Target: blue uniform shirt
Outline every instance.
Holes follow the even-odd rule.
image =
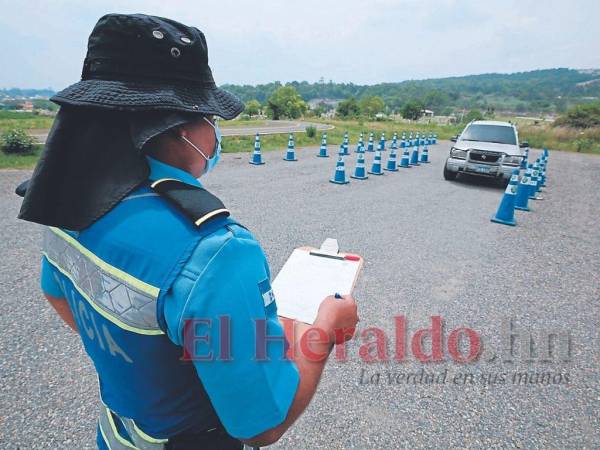
[[[270,284],[270,272],[266,258],[259,244],[249,231],[237,225],[228,225],[218,229],[200,241],[165,297],[163,315],[168,336],[176,345],[183,345],[184,332],[194,331],[193,362],[199,377],[222,423],[230,434],[238,438],[249,438],[278,425],[285,420],[299,384],[299,373],[294,363],[283,357],[285,347],[282,339],[270,339],[267,345],[267,360],[257,360],[257,346],[264,348],[260,338],[257,345],[257,327],[265,327],[265,333],[269,338],[283,336],[283,329],[278,319],[276,306]],[[151,172],[149,179],[173,178],[200,187],[200,182],[189,173],[148,157]],[[46,294],[60,298],[65,297],[55,277],[55,269],[44,256],[42,263],[41,286]]]

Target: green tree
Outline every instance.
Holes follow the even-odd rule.
[[[383,112],[385,105],[384,101],[381,97],[377,96],[367,96],[360,99],[359,106],[361,114],[370,118],[374,118],[377,114]]]
[[[336,115],[341,118],[354,118],[358,117],[360,113],[360,109],[355,97],[351,97],[342,101],[338,105],[336,111]]]
[[[465,116],[464,114],[463,121],[464,123],[468,123],[474,120],[483,120],[484,118],[483,113],[482,115],[481,111],[477,110],[473,109],[475,110],[470,110]]]
[[[410,100],[405,102],[403,106],[401,107],[400,112],[403,118],[411,120],[418,120],[422,116],[423,112],[423,107],[422,103],[415,100]]]
[[[286,118],[295,119],[301,116],[307,110],[307,105],[294,87],[290,85],[286,85],[276,89],[267,101],[266,111],[269,117],[275,120]]]
[[[260,113],[261,105],[259,101],[255,99],[253,99],[246,102],[244,112],[250,116],[254,115],[258,115]]]

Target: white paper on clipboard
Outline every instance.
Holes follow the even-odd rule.
[[[343,295],[352,293],[353,285],[361,265],[360,261],[354,261],[343,259],[336,259],[320,256],[311,255],[308,250],[300,249],[295,249],[278,274],[272,284],[273,290],[277,304],[278,315],[310,324],[314,324],[317,314],[319,305],[325,297],[338,293]]]

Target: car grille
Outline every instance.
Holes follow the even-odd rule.
[[[501,153],[492,152],[480,150],[471,150],[469,154],[470,161],[475,161],[481,163],[497,163],[501,156]]]

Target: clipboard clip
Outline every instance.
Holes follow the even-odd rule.
[[[318,250],[314,250],[310,251],[310,255],[317,256],[325,257],[342,260],[345,259],[343,255],[339,255],[339,246],[337,240],[333,238],[326,238]]]

